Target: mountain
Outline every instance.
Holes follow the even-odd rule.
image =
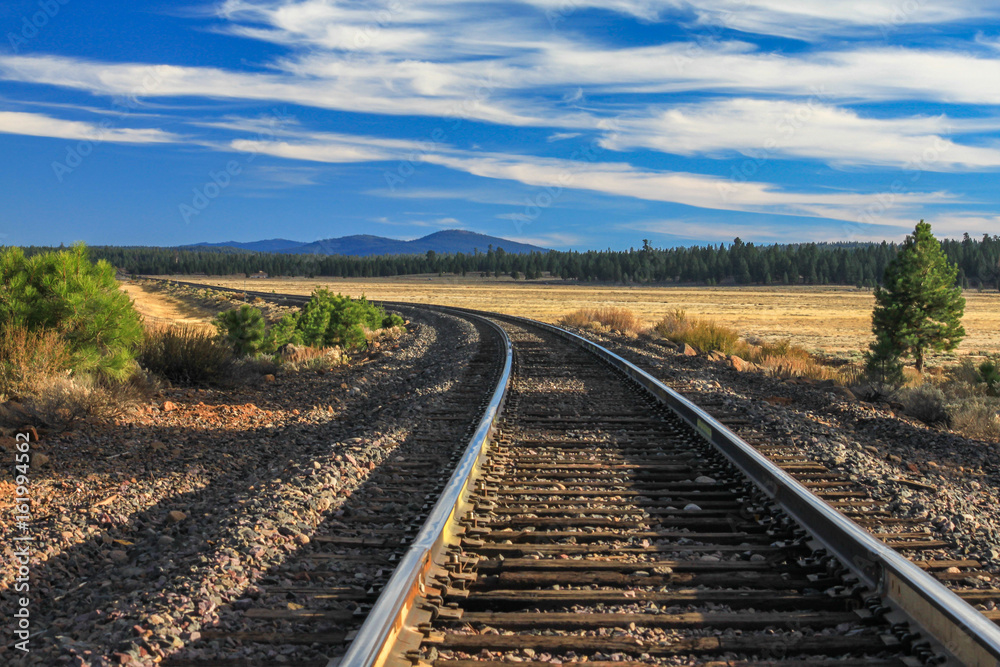
[[[304,242],[293,241],[285,239],[271,239],[244,243],[234,241],[218,243],[201,243],[185,246],[181,246],[182,249],[199,250],[199,249],[232,248],[255,252],[289,252],[304,245]]]
[[[234,248],[247,251],[298,254],[345,255],[360,256],[410,254],[424,254],[430,250],[440,254],[466,253],[471,255],[476,249],[485,253],[491,244],[494,249],[503,248],[506,253],[521,254],[536,252],[548,252],[548,249],[473,232],[458,230],[443,230],[415,240],[406,241],[370,235],[355,235],[316,241],[308,243],[277,239],[251,242],[203,243],[183,247],[187,249],[214,249]]]

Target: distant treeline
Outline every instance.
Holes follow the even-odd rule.
[[[894,243],[794,244],[759,246],[736,239],[733,243],[657,250],[644,240],[642,248],[625,251],[551,251],[544,253],[512,254],[493,248],[473,253],[406,255],[359,257],[354,256],[259,253],[231,250],[179,250],[171,248],[91,246],[92,259],[105,259],[124,272],[142,274],[192,274],[225,275],[264,272],[271,276],[384,277],[432,273],[537,279],[546,276],[578,280],[622,283],[771,284],[837,284],[872,287],[878,284],[889,261],[895,256],[898,246]],[[950,261],[959,265],[958,281],[963,287],[1000,289],[1000,235],[972,239],[966,234],[962,240],[946,240],[941,243]],[[30,254],[47,248],[30,247],[25,250]]]

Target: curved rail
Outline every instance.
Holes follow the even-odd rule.
[[[819,498],[701,408],[627,360],[588,339],[556,326],[520,317],[426,304],[387,304],[470,315],[489,321],[485,316],[499,317],[552,332],[586,349],[635,382],[678,415],[721,452],[783,510],[798,522],[818,543],[858,576],[860,580],[923,630],[961,664],[979,667],[1000,665],[1000,629],[961,598]],[[445,490],[411,548],[404,557],[345,656],[330,663],[345,667],[374,667],[383,663],[393,638],[403,629],[403,622],[424,585],[424,577],[432,567],[431,554],[456,534],[453,520],[458,504],[481,464],[489,438],[504,402],[511,371],[511,342],[499,326],[490,322],[502,337],[507,352],[502,376],[475,434]],[[247,292],[267,298],[287,297],[303,299],[299,296]]]
[[[501,327],[483,318],[501,338],[505,352],[503,369],[493,394],[471,440],[443,492],[411,546],[400,562],[352,643],[346,655],[334,662],[340,665],[380,665],[403,627],[403,622],[418,596],[424,592],[424,579],[433,566],[432,558],[455,533],[455,516],[471,482],[481,467],[495,423],[499,417],[506,396],[512,369],[512,348],[510,340]],[[449,309],[430,306],[430,309],[445,312]]]
[[[523,318],[510,318],[553,332],[580,345],[626,375],[676,413],[719,450],[769,497],[813,536],[823,547],[857,575],[865,585],[878,593],[924,630],[964,665],[988,666],[1000,664],[1000,628],[942,584],[813,494],[805,487],[701,408],[630,362],[584,337],[556,326]]]

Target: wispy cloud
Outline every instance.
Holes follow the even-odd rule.
[[[683,155],[712,155],[733,152],[758,158],[813,158],[836,164],[859,165],[882,165],[906,168],[920,161],[923,170],[940,171],[1000,167],[1000,149],[958,144],[945,136],[1000,130],[1000,117],[981,119],[955,119],[942,115],[899,118],[866,118],[853,111],[824,104],[814,98],[800,101],[735,98],[673,107],[650,117],[619,120],[615,132],[601,142],[604,147],[618,151],[641,147]]]
[[[184,140],[180,136],[153,128],[126,128],[114,127],[111,123],[99,124],[58,119],[47,115],[21,112],[0,112],[0,133],[14,134],[74,140],[97,141],[106,141],[116,143],[143,144],[158,143],[176,143]]]

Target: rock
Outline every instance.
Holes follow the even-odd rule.
[[[35,452],[31,458],[31,462],[32,466],[39,467],[45,466],[50,460],[48,456],[40,452]]]
[[[747,372],[755,369],[756,365],[743,359],[736,355],[730,355],[728,359],[730,364],[733,369],[739,372]]]
[[[706,476],[698,476],[694,481],[701,484],[711,484],[716,482],[716,479]]]
[[[692,503],[688,503],[690,504],[685,505],[684,510],[687,511],[700,511],[701,507],[696,504]]]
[[[173,523],[177,523],[187,518],[187,515],[183,512],[176,510],[169,512],[167,516],[168,522]]]
[[[832,394],[848,401],[856,401],[858,400],[855,394],[849,389],[845,387],[835,386],[828,389],[828,393]]]
[[[162,410],[165,412],[170,412],[176,409],[177,406],[171,401],[164,401],[162,405]]]
[[[116,563],[123,563],[127,561],[128,557],[127,553],[124,550],[116,549],[109,552],[109,556],[112,561]]]
[[[158,545],[162,547],[170,546],[174,543],[174,539],[172,537],[165,535],[158,537]]]
[[[698,349],[686,343],[681,347],[681,353],[686,356],[698,356]]]

